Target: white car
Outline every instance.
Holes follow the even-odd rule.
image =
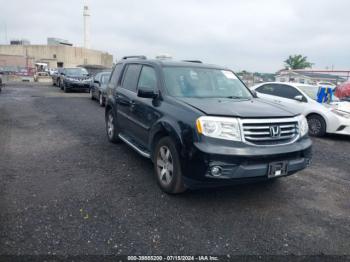
[[[318,87],[310,85],[296,83],[276,82],[270,82],[264,83],[252,87],[251,89],[256,91],[258,97],[275,102],[284,106],[291,111],[303,114],[307,118],[309,126],[309,133],[313,136],[322,136],[328,133],[350,135],[350,111],[346,110],[350,106],[343,104],[339,107],[339,102],[330,104],[321,104],[316,101]],[[347,102],[340,102],[340,103],[349,103]]]

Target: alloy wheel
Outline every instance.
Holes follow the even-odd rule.
[[[309,131],[312,135],[316,135],[320,133],[322,126],[321,122],[318,119],[312,118],[308,120],[309,130]]]
[[[167,186],[171,184],[173,178],[174,164],[172,155],[170,149],[166,146],[161,146],[158,153],[157,158],[157,171],[159,179],[159,180],[163,185]]]
[[[108,115],[107,126],[107,132],[110,139],[112,139],[114,134],[114,120],[112,112],[110,111]]]

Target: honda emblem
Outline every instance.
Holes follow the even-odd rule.
[[[276,138],[280,137],[281,133],[281,131],[280,126],[276,126],[278,125],[274,126],[270,126],[270,136],[274,138]]]

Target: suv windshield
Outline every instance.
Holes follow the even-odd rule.
[[[176,97],[210,98],[222,98],[245,99],[253,98],[251,94],[241,81],[237,78],[233,72],[227,70],[193,67],[169,67],[163,67],[166,88],[170,95]]]
[[[65,71],[66,75],[77,76],[84,76],[88,75],[88,71],[84,68],[66,68]]]

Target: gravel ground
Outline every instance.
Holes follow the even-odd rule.
[[[314,139],[314,157],[312,167],[295,175],[281,179],[275,183],[264,183],[188,192],[182,195],[170,196],[160,192],[153,176],[151,163],[123,144],[114,145],[107,142],[104,126],[104,109],[89,99],[87,93],[75,93],[65,94],[57,88],[51,86],[20,83],[7,86],[0,95],[0,254],[21,255],[54,254],[58,255],[105,254],[227,254],[238,255],[242,254],[259,255],[275,254],[316,255],[322,254],[341,255],[350,255],[350,174],[349,170],[350,156],[350,137],[330,136],[320,139]]]

